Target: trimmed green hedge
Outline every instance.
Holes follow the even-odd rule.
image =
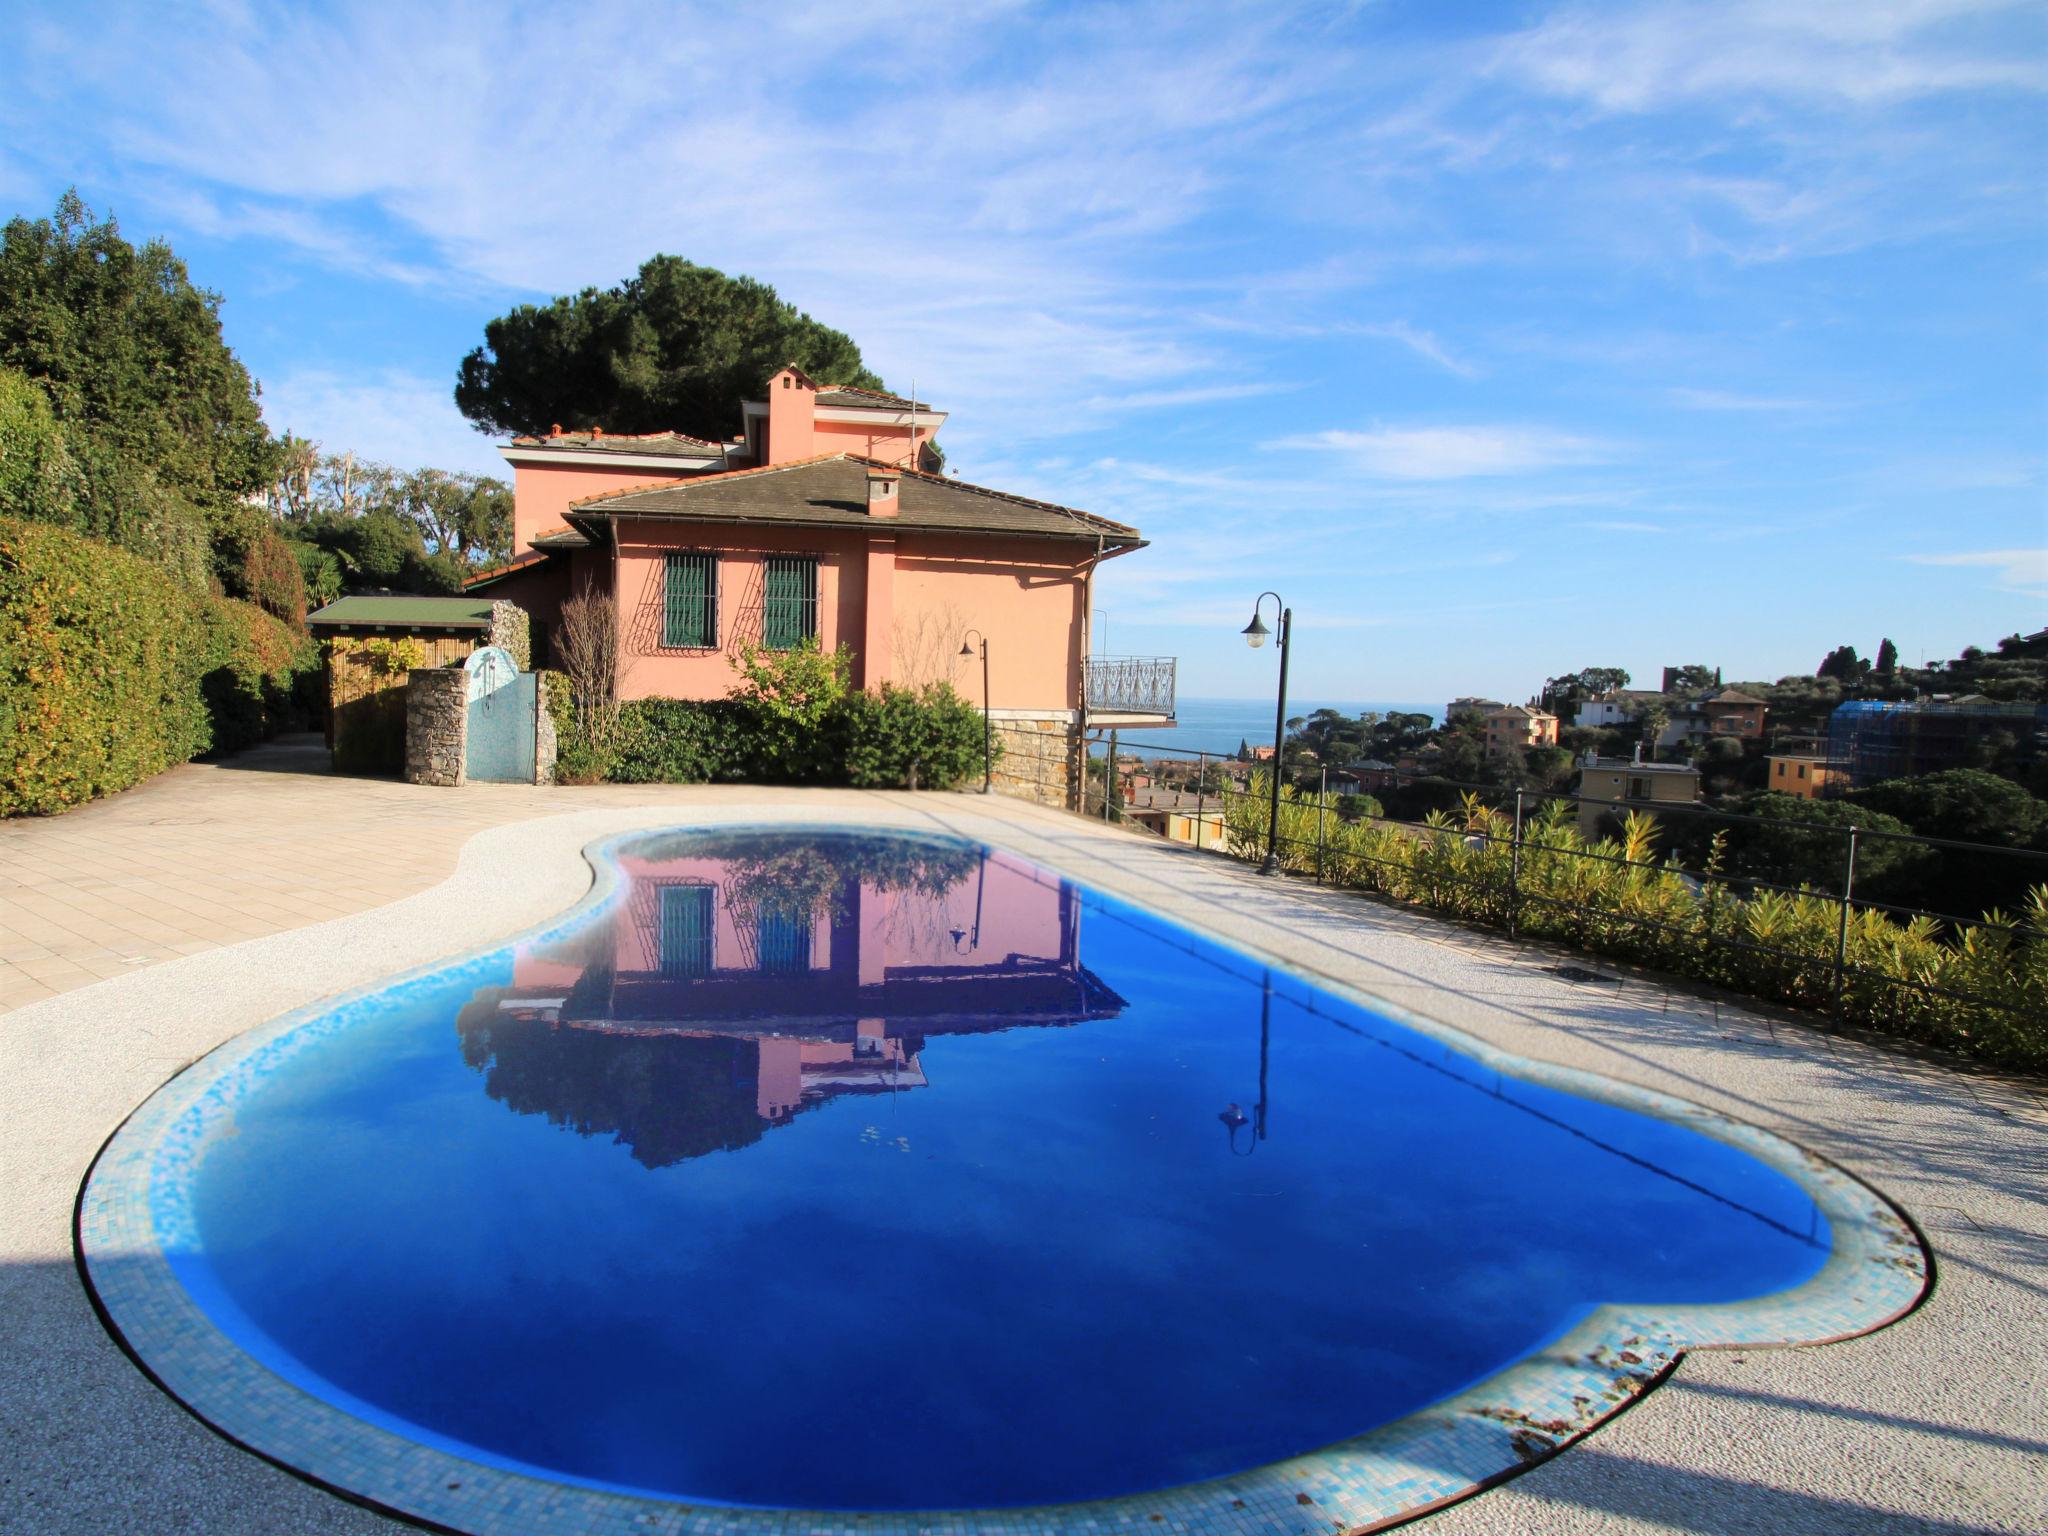
[[[0,815],[52,813],[134,784],[202,753],[243,747],[305,717],[318,664],[310,641],[250,604],[195,593],[150,560],[58,528],[0,518]]]
[[[617,782],[759,782],[895,787],[949,788],[982,775],[983,724],[980,712],[943,684],[920,690],[884,686],[877,694],[852,689],[826,706],[815,728],[793,732],[783,714],[755,699],[740,696],[708,701],[649,699],[624,704],[607,777]]]

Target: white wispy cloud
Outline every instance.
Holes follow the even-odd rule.
[[[2030,62],[1983,43],[1955,39],[1948,24],[2018,7],[2011,0],[1747,0],[1674,0],[1622,10],[1573,6],[1554,13],[1501,46],[1495,68],[1543,90],[1622,113],[1658,110],[1701,98],[1728,95],[1832,99],[1860,106],[1985,87],[2038,93],[2048,85]]]
[[[1356,326],[1357,334],[1380,337],[1396,341],[1418,355],[1460,378],[1475,379],[1481,376],[1481,370],[1474,365],[1453,356],[1432,332],[1415,327],[1404,321],[1397,321]]]
[[[1677,405],[1698,411],[1772,413],[1809,411],[1823,407],[1824,401],[1796,397],[1755,395],[1719,390],[1683,387],[1674,387],[1667,390],[1668,397]]]
[[[1567,466],[1599,463],[1613,458],[1615,449],[1594,439],[1533,426],[1503,425],[1467,425],[1463,426],[1380,426],[1360,431],[1334,429],[1279,438],[1261,445],[1269,449],[1327,453],[1342,456],[1349,466],[1365,474],[1400,480],[1443,480],[1531,473]]]
[[[1165,390],[1141,390],[1128,393],[1095,395],[1079,403],[1083,410],[1102,413],[1170,409],[1263,397],[1298,390],[1303,387],[1300,383],[1273,382],[1196,386]]]
[[[1904,558],[1915,564],[1930,566],[1978,568],[1992,573],[1994,589],[2033,595],[2048,595],[2048,546],[2010,549],[1910,555]]]
[[[448,382],[392,368],[361,374],[308,367],[264,382],[261,399],[265,420],[276,433],[291,432],[314,441],[328,452],[354,450],[403,470],[432,466],[506,477],[509,469],[490,443],[455,409]]]

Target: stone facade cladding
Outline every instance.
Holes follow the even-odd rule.
[[[497,600],[492,603],[490,628],[484,644],[504,649],[512,658],[519,671],[526,672],[532,667],[530,618],[524,609],[509,600]]]
[[[468,672],[461,665],[444,668],[414,670],[409,674],[406,695],[406,731],[404,777],[410,783],[455,787],[465,783]]]
[[[992,782],[995,792],[1059,808],[1073,808],[1078,802],[1082,749],[1078,725],[1069,715],[1056,715],[1045,717],[997,717],[992,721],[993,733],[1003,752],[993,772]]]

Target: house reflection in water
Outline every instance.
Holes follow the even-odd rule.
[[[588,1135],[611,1134],[649,1168],[747,1145],[800,1112],[841,1094],[900,1092],[927,1086],[920,1057],[927,1037],[1116,1017],[1126,1004],[1081,964],[1079,894],[1001,855],[961,845],[836,833],[751,831],[743,834],[672,834],[628,844],[618,860],[627,888],[608,912],[570,935],[517,949],[511,986],[479,990],[457,1017],[463,1053],[493,1099]]]

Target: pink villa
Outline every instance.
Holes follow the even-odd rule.
[[[1121,1015],[1128,1004],[1082,963],[1080,893],[1000,854],[984,854],[941,894],[886,888],[849,874],[825,901],[791,910],[737,895],[728,857],[626,856],[619,861],[631,894],[601,944],[584,935],[519,944],[508,984],[479,989],[457,1018],[466,1061],[487,1073],[487,1091],[515,1109],[618,1138],[651,1167],[746,1143],[826,1101],[848,1095],[909,1092],[927,1086],[920,1054],[927,1039],[969,1031],[1064,1026]]]
[[[725,696],[736,679],[728,658],[743,643],[786,649],[808,638],[850,651],[857,685],[952,683],[972,704],[986,704],[1010,751],[998,787],[1065,804],[1077,793],[1082,733],[1111,725],[1171,725],[1174,663],[1169,659],[1091,658],[1088,628],[1094,572],[1102,562],[1145,546],[1137,529],[1090,513],[966,483],[925,468],[946,413],[895,395],[817,383],[792,366],[769,379],[765,399],[741,404],[742,433],[720,444],[672,433],[620,436],[597,429],[518,438],[500,449],[514,472],[514,558],[466,584],[476,596],[511,600],[532,615],[541,657],[563,601],[585,586],[613,593],[620,613],[619,696],[703,699]],[[980,661],[959,655],[970,630],[988,641],[988,699],[983,699]]]

